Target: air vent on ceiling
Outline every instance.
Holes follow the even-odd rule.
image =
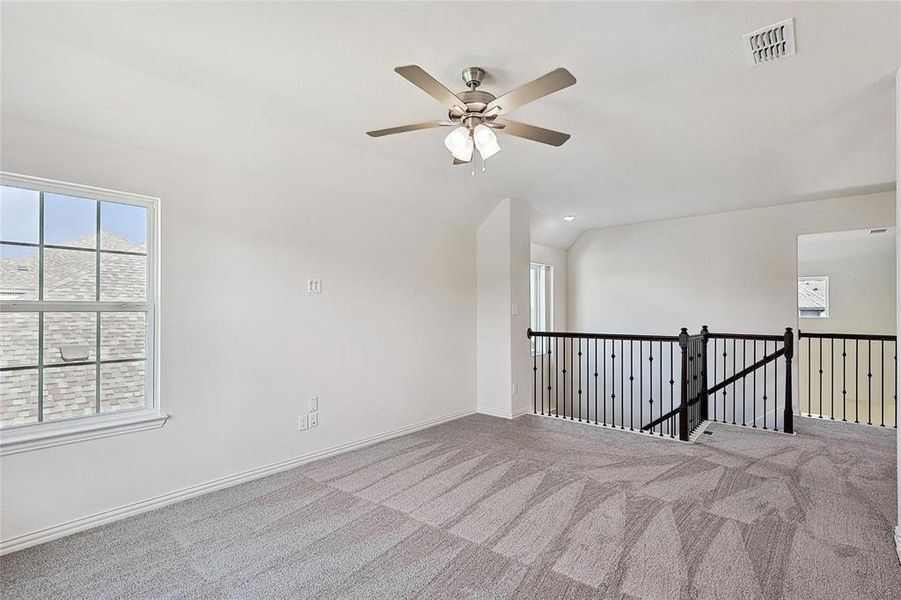
[[[882,234],[887,232],[887,228],[875,228],[877,229],[872,229],[870,230],[870,234]]]
[[[746,56],[751,66],[769,63],[795,54],[795,45],[794,24],[793,17],[775,24],[760,29],[742,36]]]

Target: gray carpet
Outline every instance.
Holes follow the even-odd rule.
[[[9,555],[2,559],[2,598],[483,598],[721,598],[876,599],[901,597],[901,571],[891,538],[895,517],[895,431],[800,418],[796,437],[713,424],[696,444],[683,444],[530,415],[512,422],[485,416],[473,416],[328,459]]]

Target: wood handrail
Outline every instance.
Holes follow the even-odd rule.
[[[550,337],[588,339],[632,340],[635,341],[655,341],[678,342],[678,336],[651,335],[629,334],[599,333],[575,332],[539,332],[529,329],[527,333],[528,337]]]
[[[897,341],[897,336],[889,334],[861,334],[839,333],[830,333],[808,332],[799,330],[798,334],[800,338],[838,339],[859,340],[882,341]]]

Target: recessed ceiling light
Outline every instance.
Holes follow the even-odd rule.
[[[565,215],[564,217],[563,215],[563,220],[567,222],[571,222],[575,221],[576,217],[573,215]]]

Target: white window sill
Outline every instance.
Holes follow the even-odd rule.
[[[8,455],[117,435],[159,428],[165,424],[170,415],[163,414],[143,412],[124,415],[110,415],[106,417],[90,417],[86,419],[77,419],[11,429],[0,432],[0,456]]]

